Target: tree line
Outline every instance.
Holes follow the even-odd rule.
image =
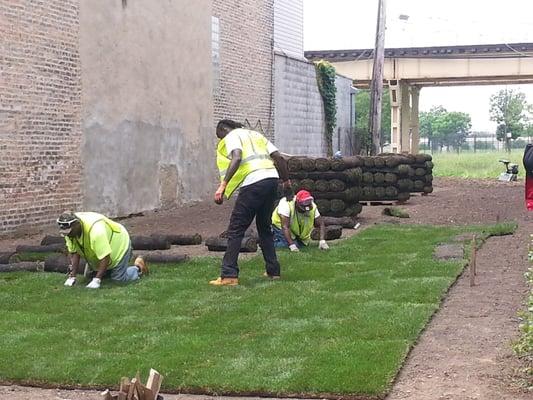
[[[496,134],[497,141],[505,142],[508,149],[512,146],[513,142],[520,137],[533,136],[533,105],[526,102],[526,95],[522,92],[511,89],[503,89],[490,97],[489,115],[491,120],[497,123]],[[425,112],[420,112],[419,119],[420,136],[428,139],[428,148],[434,151],[451,148],[458,151],[465,145],[467,138],[471,133],[471,116],[467,113],[447,110],[442,106],[436,106]],[[354,147],[357,153],[368,151],[371,145],[371,137],[368,131],[368,123],[370,103],[370,95],[368,91],[360,90],[355,97],[355,107],[356,111],[354,133],[355,142]],[[391,111],[389,94],[386,89],[383,94],[382,115],[382,128],[381,135],[382,145],[390,144]]]

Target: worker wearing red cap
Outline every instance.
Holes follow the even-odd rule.
[[[287,247],[294,252],[299,251],[300,247],[309,245],[311,238],[311,232],[315,226],[320,226],[320,233],[319,248],[323,250],[330,249],[325,240],[325,224],[311,195],[307,190],[300,190],[291,201],[286,198],[282,198],[272,215],[272,221],[274,236],[274,243],[276,247]]]

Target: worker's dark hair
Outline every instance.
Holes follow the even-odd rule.
[[[243,128],[244,127],[242,124],[232,120],[228,119],[223,119],[219,121],[217,125],[217,130],[223,126],[233,129]]]

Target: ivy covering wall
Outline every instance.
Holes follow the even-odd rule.
[[[326,128],[325,132],[325,136],[327,147],[327,155],[332,157],[332,144],[333,132],[336,125],[336,87],[335,83],[336,75],[335,68],[327,61],[322,60],[315,63],[318,88],[323,100],[325,115],[325,124]]]

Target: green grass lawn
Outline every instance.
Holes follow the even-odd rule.
[[[436,153],[432,153],[434,165],[433,174],[436,176],[441,176],[469,178],[482,178],[497,179],[502,172],[505,172],[504,165],[497,160],[502,159],[506,159],[519,165],[519,179],[524,177],[524,171],[522,163],[523,150],[513,150],[512,153],[491,151],[487,152],[446,152]]]
[[[0,303],[3,307],[0,322],[0,381],[90,387],[116,387],[121,376],[132,376],[139,370],[145,379],[150,366],[165,375],[163,389],[211,393],[322,394],[382,395],[387,392],[407,353],[463,267],[465,262],[441,262],[431,259],[434,247],[461,232],[480,228],[458,228],[380,225],[368,229],[349,239],[333,245],[329,252],[321,252],[314,247],[298,254],[280,252],[283,280],[270,282],[261,277],[263,263],[260,256],[241,262],[241,285],[237,287],[210,287],[206,282],[219,274],[219,259],[205,257],[171,267],[154,266],[149,277],[130,285],[117,285],[106,281],[100,290],[90,291],[82,285],[71,288],[63,287],[64,275],[49,273],[16,273],[0,275]]]

